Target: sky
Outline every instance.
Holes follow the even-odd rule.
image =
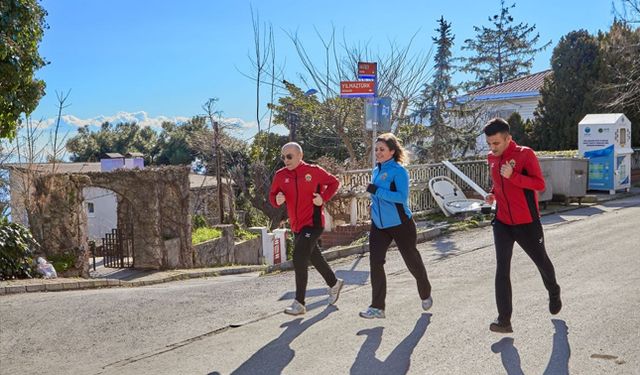
[[[162,121],[184,121],[203,112],[202,106],[208,98],[218,98],[218,108],[225,116],[241,125],[234,135],[249,141],[257,129],[255,115],[255,83],[244,75],[252,72],[249,57],[254,51],[251,7],[262,24],[271,24],[274,31],[278,64],[284,68],[284,78],[302,86],[299,75],[303,70],[288,34],[297,33],[311,56],[321,64],[323,50],[318,34],[328,36],[332,28],[351,45],[367,43],[370,48],[384,55],[392,42],[404,47],[414,35],[414,52],[429,51],[440,15],[453,24],[455,58],[469,54],[461,48],[464,40],[475,35],[473,26],[491,26],[488,17],[499,12],[500,0],[462,0],[449,2],[428,0],[365,1],[331,0],[318,1],[272,0],[255,1],[231,0],[153,0],[43,0],[41,4],[48,13],[46,20],[49,26],[40,45],[40,54],[51,63],[37,72],[37,77],[46,81],[47,93],[31,116],[33,120],[42,120],[45,125],[53,124],[57,113],[57,93],[70,93],[63,114],[62,132],[72,136],[79,126],[89,125],[96,129],[103,122],[136,121],[143,126],[159,127]],[[519,0],[511,11],[516,23],[523,22],[536,26],[541,42],[552,41],[551,47],[537,55],[531,72],[549,69],[552,50],[562,36],[573,30],[584,29],[593,34],[608,29],[613,19],[611,0]]]

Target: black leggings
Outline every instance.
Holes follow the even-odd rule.
[[[429,298],[431,294],[431,286],[429,282],[426,270],[420,254],[416,247],[416,240],[417,236],[415,222],[412,220],[408,220],[404,223],[394,227],[383,229],[379,229],[372,222],[370,234],[370,264],[372,291],[372,300],[371,307],[381,309],[385,309],[386,288],[386,275],[384,269],[385,260],[387,251],[392,241],[395,240],[401,255],[408,269],[416,280],[419,294],[422,300]]]
[[[317,245],[318,240],[323,231],[321,228],[304,227],[300,232],[295,234],[293,257],[293,261],[295,273],[296,289],[296,300],[304,305],[308,278],[308,268],[309,260],[318,271],[321,274],[328,286],[332,287],[336,284],[337,279],[334,273],[322,255]]]
[[[545,287],[551,296],[560,292],[560,288],[557,282],[553,265],[546,252],[542,226],[539,219],[529,224],[515,225],[506,225],[495,219],[492,224],[495,244],[497,264],[495,282],[495,293],[498,312],[498,319],[502,322],[510,322],[512,311],[512,293],[510,277],[510,267],[514,243],[517,242],[538,268]]]

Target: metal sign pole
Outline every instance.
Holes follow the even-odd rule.
[[[375,148],[375,144],[377,137],[377,127],[379,119],[378,116],[378,108],[379,102],[378,104],[377,85],[377,73],[374,79],[374,92],[375,94],[373,100],[374,113],[373,117],[372,130],[373,137],[372,138],[372,158],[373,168],[375,168],[376,164]]]
[[[372,124],[372,135],[373,133],[372,142],[372,158],[373,168],[377,167],[376,166],[375,146],[375,143],[377,138],[376,125],[376,121],[373,121]]]
[[[445,160],[441,162],[454,173],[457,175],[463,180],[473,189],[478,193],[484,198],[489,194],[478,185],[453,164],[449,160]]]

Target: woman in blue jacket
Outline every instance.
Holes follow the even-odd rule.
[[[416,226],[408,206],[409,188],[409,178],[408,171],[401,165],[408,161],[405,151],[395,136],[391,133],[385,133],[378,137],[375,144],[375,153],[377,164],[372,173],[372,182],[368,185],[367,190],[371,195],[371,215],[372,221],[370,233],[370,273],[372,288],[372,304],[364,311],[360,312],[361,317],[369,319],[385,317],[386,277],[384,268],[386,253],[390,244],[394,240],[407,267],[416,280],[419,294],[422,301],[422,308],[426,311],[432,307],[431,287],[422,258],[416,247]]]

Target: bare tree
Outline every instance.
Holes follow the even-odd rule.
[[[248,55],[251,66],[250,72],[239,72],[244,76],[255,82],[256,88],[256,94],[255,113],[258,132],[262,132],[262,121],[267,117],[267,132],[271,131],[273,116],[273,110],[267,107],[266,112],[263,112],[264,105],[261,94],[261,89],[265,84],[269,89],[269,93],[270,103],[273,103],[277,94],[277,90],[283,87],[277,83],[281,82],[283,74],[283,68],[278,66],[276,62],[276,46],[272,24],[266,24],[260,25],[259,15],[253,11],[253,7],[251,7],[251,13],[254,42],[253,54]]]
[[[205,112],[204,117],[211,125],[211,132],[202,132],[191,136],[189,142],[208,162],[212,163],[213,167],[207,169],[214,172],[216,177],[217,191],[218,214],[219,222],[225,223],[224,208],[224,186],[227,185],[228,193],[234,194],[230,186],[229,174],[225,172],[226,168],[223,168],[225,155],[226,141],[224,134],[225,131],[236,128],[237,124],[225,120],[222,116],[222,112],[216,109],[217,98],[210,98],[204,103],[202,107]],[[231,222],[235,221],[235,213],[232,208],[229,214],[228,221]],[[226,183],[223,183],[223,176],[227,177]]]
[[[604,43],[604,52],[611,60],[607,67],[611,70],[610,80],[603,85],[602,89],[614,93],[605,105],[610,109],[629,108],[636,112],[640,112],[640,57],[640,27],[632,26],[640,23],[640,0],[620,0],[620,6],[616,7],[613,1],[613,14],[620,20],[615,22],[607,34],[608,43]]]
[[[396,43],[389,41],[389,53],[385,55],[375,54],[370,50],[368,44],[349,45],[344,35],[341,46],[336,43],[334,28],[329,38],[325,38],[317,33],[324,50],[324,66],[317,64],[308,54],[305,46],[296,32],[288,34],[295,47],[301,62],[306,71],[306,75],[300,74],[301,81],[308,85],[312,83],[319,88],[324,100],[339,95],[340,81],[353,80],[357,77],[357,62],[377,62],[377,74],[378,96],[388,96],[392,98],[393,107],[392,114],[392,122],[404,120],[408,110],[418,96],[424,83],[431,77],[433,70],[429,63],[431,58],[432,50],[412,53],[414,43],[417,33],[413,35],[405,46],[400,46]]]
[[[614,16],[625,23],[630,24],[636,24],[640,23],[640,0],[618,0],[616,1],[612,1],[612,7]],[[621,3],[616,7],[616,2]]]
[[[350,164],[355,167],[363,160],[367,160],[373,142],[367,137],[353,137],[348,128],[354,126],[360,127],[364,131],[364,122],[362,118],[364,102],[353,99],[340,99],[338,90],[341,81],[357,79],[357,62],[377,62],[377,74],[378,96],[389,96],[392,100],[392,123],[400,124],[408,121],[411,108],[418,98],[421,88],[431,75],[433,70],[429,65],[431,51],[412,53],[415,34],[404,47],[389,41],[389,53],[385,55],[374,54],[367,44],[349,45],[344,36],[342,44],[336,43],[335,28],[327,38],[316,31],[324,52],[323,62],[316,62],[308,53],[304,43],[297,33],[287,33],[305,70],[299,77],[304,85],[317,87],[321,95],[322,101],[321,121],[342,141],[349,153]],[[354,144],[364,142],[369,150],[361,155],[355,152]]]
[[[63,114],[63,110],[69,106],[66,104],[70,91],[65,94],[57,93],[58,101],[58,108],[55,128],[49,134],[49,140],[46,139],[47,131],[46,123],[42,120],[35,122],[28,115],[22,123],[22,127],[15,138],[11,141],[3,139],[1,147],[3,152],[0,167],[11,170],[15,175],[12,181],[5,181],[6,184],[15,184],[11,192],[13,203],[19,211],[33,209],[30,195],[36,174],[45,173],[56,173],[58,169],[56,163],[64,157],[64,149],[63,145],[68,133],[60,138],[60,124]],[[27,225],[26,216],[22,216],[23,212],[12,212],[13,220]],[[6,204],[2,212],[6,213]],[[47,162],[51,163],[39,165]]]
[[[269,25],[268,32],[265,24],[261,35],[261,30],[259,20],[259,15],[253,13],[253,7],[251,6],[251,13],[254,41],[254,50],[255,56],[250,60],[255,70],[256,94],[256,118],[258,131],[261,131],[261,127],[260,123],[261,119],[260,110],[260,95],[261,81],[263,77],[263,73],[267,67],[270,55],[272,51],[271,44],[273,42],[272,29]]]

